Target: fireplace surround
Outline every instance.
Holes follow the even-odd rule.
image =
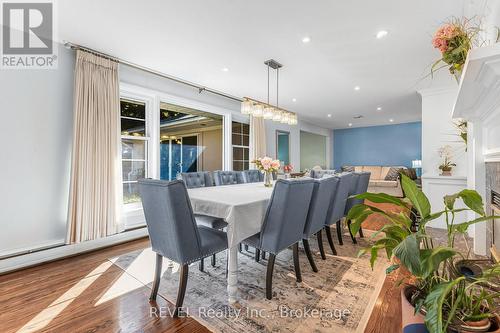
[[[500,215],[500,162],[486,162],[486,213],[494,215]],[[492,257],[498,262],[500,258],[500,219],[498,219],[487,222],[486,233],[486,239],[487,245],[490,250]]]

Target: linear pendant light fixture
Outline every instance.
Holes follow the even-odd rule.
[[[245,96],[241,105],[241,113],[245,115],[251,115],[255,117],[262,117],[267,120],[270,120],[291,125],[297,125],[298,121],[298,117],[295,113],[279,108],[279,69],[284,66],[272,59],[263,62],[267,67],[267,103],[262,102]],[[277,90],[276,91],[276,106],[272,105],[269,100],[270,84],[270,68],[275,69],[276,73]]]

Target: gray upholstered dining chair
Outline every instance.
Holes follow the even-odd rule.
[[[201,171],[203,172],[190,172],[180,173],[178,178],[184,180],[185,183],[187,188],[193,188],[206,187],[213,186],[214,183],[213,178],[210,172],[206,171]]]
[[[223,171],[219,170],[213,172],[215,183],[216,186],[227,185],[232,185],[237,184],[244,183],[244,180],[242,172],[238,171]]]
[[[244,182],[247,183],[259,182],[263,181],[264,177],[263,173],[258,170],[244,170],[242,173]]]
[[[334,255],[336,252],[334,245],[330,226],[335,223],[336,225],[338,239],[340,245],[343,245],[342,234],[342,228],[341,221],[345,214],[345,210],[350,190],[353,185],[354,179],[353,173],[342,173],[337,175],[339,182],[333,201],[332,205],[329,210],[325,223],[325,229],[329,244]],[[322,259],[326,259],[323,253],[322,255]]]
[[[326,175],[335,175],[337,171],[333,170],[311,170],[310,173],[310,177],[316,179],[318,179],[323,177]]]
[[[313,258],[308,240],[310,236],[315,235],[317,236],[318,244],[322,257],[325,257],[321,233],[324,227],[328,212],[333,204],[333,200],[339,183],[339,177],[333,176],[319,179],[314,179],[314,187],[302,239],[306,255],[313,271],[317,272],[318,270]]]
[[[204,171],[202,172],[192,172],[180,173],[178,178],[183,180],[187,188],[192,188],[209,187],[214,185],[213,178],[211,172]],[[195,217],[198,224],[220,230],[226,228],[228,224],[224,220],[220,218],[205,215],[195,214]],[[214,267],[216,264],[216,255],[212,254],[211,265]],[[200,271],[204,271],[204,259],[201,259],[199,265]]]
[[[357,172],[353,173],[355,177],[355,181],[348,196],[352,196],[365,193],[367,190],[369,185],[369,181],[371,174],[370,172]],[[356,205],[364,202],[364,200],[355,198],[349,198],[346,205],[344,214],[347,215],[351,208]],[[355,237],[352,233],[350,227],[351,221],[347,221],[348,226],[350,235],[353,242],[355,245],[357,242]],[[360,237],[364,237],[361,226],[359,230]]]
[[[266,287],[266,299],[272,299],[272,277],[274,268],[275,258],[277,254],[288,247],[293,246],[293,258],[296,277],[297,282],[301,282],[301,276],[298,253],[298,242],[302,239],[311,199],[314,186],[314,181],[310,179],[286,180],[280,179],[275,184],[273,191],[260,232],[244,240],[243,243],[269,253],[269,258],[267,264]]]
[[[156,264],[152,289],[150,300],[155,300],[157,295],[161,277],[162,260],[164,256],[181,265],[178,293],[175,308],[174,316],[178,316],[178,310],[182,306],[188,279],[188,265],[203,258],[224,250],[228,248],[227,236],[225,232],[202,226],[197,225],[185,185],[182,180],[166,181],[147,179],[140,179],[138,184],[152,249],[156,254]]]

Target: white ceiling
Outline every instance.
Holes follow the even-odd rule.
[[[429,66],[440,54],[431,47],[432,32],[450,15],[463,15],[465,0],[365,0],[333,1],[319,0],[309,1],[273,0],[179,0],[175,1],[155,0],[145,1],[103,0],[58,0],[59,38],[99,50],[147,67],[241,97],[248,96],[265,101],[267,92],[265,60],[273,58],[285,65],[280,72],[280,106],[296,112],[309,122],[331,128],[345,128],[350,122],[355,127],[389,123],[390,117],[397,123],[421,120],[420,99],[415,90],[434,84],[453,84],[452,78],[445,74],[431,82],[430,78],[421,79],[429,73]],[[390,31],[386,38],[379,40],[374,37],[379,30]],[[303,36],[309,36],[312,40],[306,44],[302,43]],[[360,120],[351,119],[355,115],[364,115]],[[362,88],[358,91],[352,89],[357,85]],[[274,100],[275,90],[271,89],[271,94]],[[375,110],[380,105],[383,111]]]

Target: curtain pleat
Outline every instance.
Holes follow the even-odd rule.
[[[67,239],[68,243],[73,243],[96,239],[114,234],[123,230],[120,220],[122,195],[121,191],[120,132],[118,62],[103,58],[90,53],[78,50],[75,68],[74,103],[74,128],[70,196],[68,219],[69,223]]]
[[[250,143],[251,141],[250,150],[250,162],[258,158],[265,157],[267,153],[266,150],[266,137],[265,122],[262,117],[256,117],[250,116]],[[255,164],[250,164],[250,168],[255,168]]]

